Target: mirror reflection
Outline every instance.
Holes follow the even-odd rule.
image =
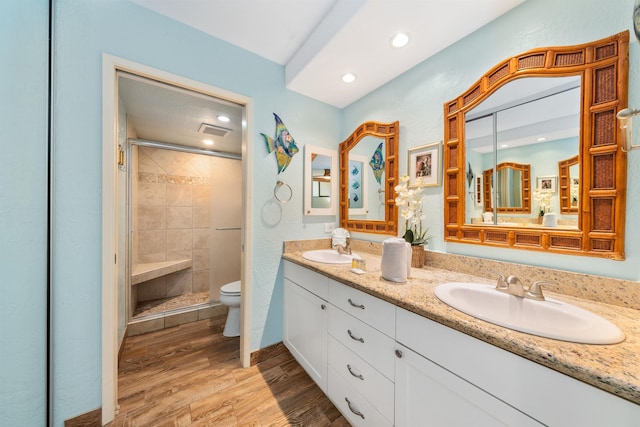
[[[349,165],[348,169],[349,179],[349,219],[379,220],[384,220],[385,209],[384,185],[386,177],[384,168],[385,138],[370,136],[364,136],[349,152]]]
[[[305,145],[305,177],[304,192],[305,196],[304,205],[304,211],[305,215],[335,215],[337,211],[337,203],[336,199],[337,191],[337,152],[323,148]]]
[[[557,182],[558,162],[578,155],[580,119],[580,76],[565,77],[546,77],[518,79],[503,86],[465,115],[465,144],[468,166],[468,194],[471,199],[466,203],[465,222],[469,224],[485,224],[488,217],[493,224],[525,227],[540,226],[540,210],[558,215],[557,226],[577,229],[577,208],[575,213],[561,209],[561,195],[556,188],[537,188],[538,177],[550,177],[545,183]],[[474,203],[477,196],[474,186],[475,179],[474,170],[482,172],[484,187],[484,203]],[[576,161],[574,174],[579,176],[579,166]],[[492,216],[484,214],[491,211]]]
[[[493,212],[494,200],[497,200],[497,208],[498,212],[507,212],[530,213],[530,164],[502,163],[497,166],[497,173],[496,177],[497,187],[494,192],[494,177],[493,168],[484,171],[483,174],[485,186],[485,207],[484,205],[485,212]]]

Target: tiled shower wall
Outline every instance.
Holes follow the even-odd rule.
[[[196,292],[209,291],[210,192],[210,160],[207,156],[140,146],[138,150],[137,199],[132,202],[137,208],[137,221],[134,220],[134,264],[185,259],[192,259],[193,264],[191,268],[136,285],[137,301],[141,302]]]

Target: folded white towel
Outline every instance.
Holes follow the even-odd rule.
[[[383,241],[382,251],[381,272],[383,278],[390,281],[399,283],[406,282],[411,270],[411,245],[402,238],[391,238]]]

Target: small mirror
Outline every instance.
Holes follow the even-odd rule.
[[[305,161],[304,202],[304,215],[335,215],[337,212],[337,204],[336,197],[338,193],[337,160],[337,152],[329,149],[307,145],[305,145]]]
[[[579,211],[578,208],[580,189],[579,184],[579,159],[577,155],[558,162],[560,210],[562,214],[572,214],[577,215]]]
[[[506,212],[513,213],[531,213],[530,196],[530,165],[526,164],[510,163],[501,163],[497,165],[497,189],[494,184],[493,168],[483,171],[484,187],[484,208],[485,212],[492,212],[494,204],[493,201],[497,198],[497,212],[502,213]]]

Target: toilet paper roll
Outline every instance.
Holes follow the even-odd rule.
[[[410,264],[411,260],[411,245],[403,239],[399,238],[391,238],[383,241],[382,251],[381,270],[382,277],[386,280],[399,283],[406,282],[411,270]]]

